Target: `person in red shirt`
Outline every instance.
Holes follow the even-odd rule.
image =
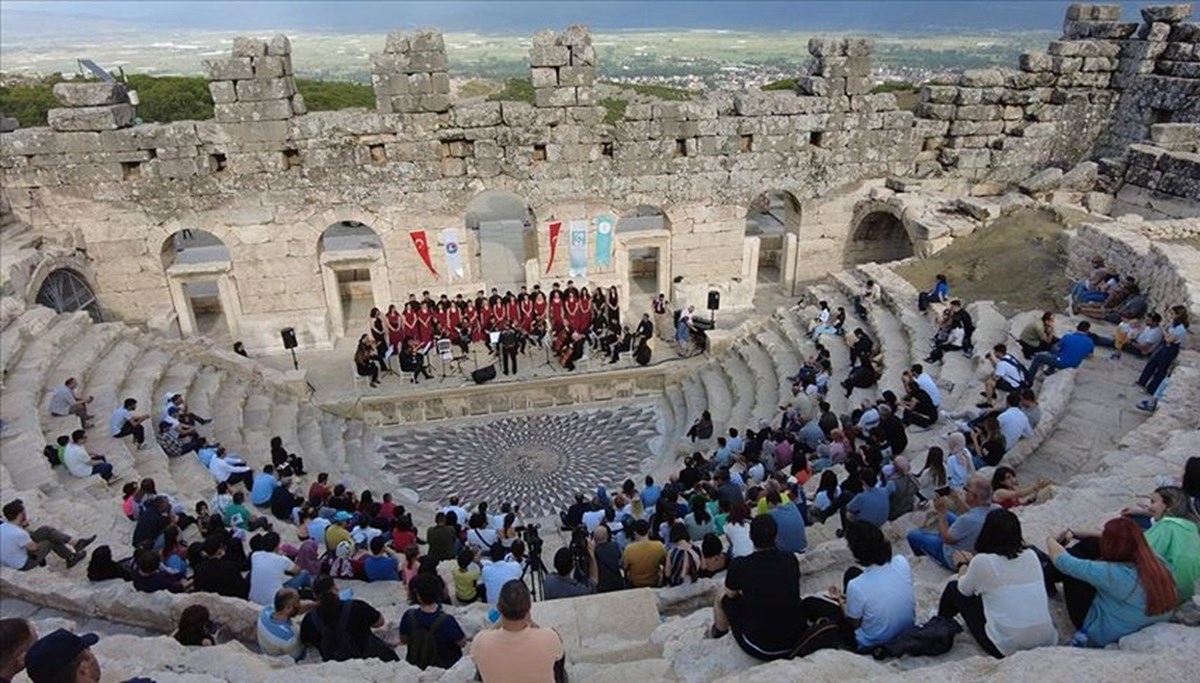
[[[309,504],[315,507],[322,505],[328,498],[331,494],[331,490],[327,483],[329,474],[322,471],[310,486],[307,497]]]

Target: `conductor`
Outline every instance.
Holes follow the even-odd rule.
[[[517,356],[519,347],[522,341],[522,336],[513,326],[510,321],[501,332],[499,342],[504,376],[510,374],[509,367],[511,360],[512,374],[517,374]]]

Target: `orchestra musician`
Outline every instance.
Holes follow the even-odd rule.
[[[509,367],[511,361],[512,374],[516,374],[518,370],[517,363],[517,357],[518,349],[522,341],[522,336],[511,322],[507,322],[503,330],[501,331],[499,343],[502,360],[503,374],[510,375]]]
[[[644,339],[648,340],[653,337],[654,331],[654,325],[651,321],[650,314],[643,314],[642,319],[639,323],[634,334],[640,339]]]
[[[576,368],[575,363],[583,357],[585,341],[583,335],[577,332],[572,332],[568,340],[564,343],[562,352],[560,353],[559,360],[563,367],[569,371],[574,371]]]
[[[426,358],[417,348],[418,341],[410,339],[404,344],[399,357],[400,367],[403,372],[412,372],[412,383],[419,383],[419,379],[422,374],[428,379],[434,378],[427,365]]]
[[[614,364],[618,362],[620,353],[632,350],[634,339],[634,334],[630,332],[628,326],[623,327],[623,333],[619,341],[615,340],[616,334],[610,332],[613,336],[614,340],[609,347],[609,364]]]

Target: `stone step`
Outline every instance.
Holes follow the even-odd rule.
[[[780,323],[776,318],[772,317],[767,320],[766,328],[758,334],[759,343],[767,350],[775,367],[775,373],[778,380],[778,391],[781,401],[791,396],[791,382],[788,378],[797,375],[801,362],[801,356],[796,348],[787,341],[780,327]]]
[[[935,312],[921,313],[917,308],[918,289],[889,268],[875,263],[871,263],[858,266],[858,271],[863,277],[872,279],[880,285],[884,303],[899,322],[907,337],[911,356],[915,361],[924,358],[930,341],[935,333]]]
[[[721,368],[710,362],[703,367],[699,374],[705,393],[705,399],[706,405],[712,416],[714,424],[714,433],[718,434],[726,430],[730,425],[735,401],[729,378]]]
[[[877,348],[882,355],[882,370],[876,393],[891,389],[899,396],[903,394],[901,379],[901,375],[911,364],[908,340],[899,322],[885,304],[876,304],[870,310],[866,324],[870,329]],[[831,279],[847,299],[861,291],[865,282],[854,273],[849,271],[840,271],[831,275]],[[848,313],[853,316],[852,307],[847,307]],[[851,323],[848,317],[847,326]]]
[[[329,460],[322,442],[320,427],[317,421],[317,414],[320,410],[309,404],[305,403],[298,406],[298,423],[297,436],[298,442],[305,453],[320,454],[319,462],[326,463],[320,466],[328,469]]]
[[[219,386],[214,400],[212,417],[215,438],[231,452],[238,453],[249,462],[258,463],[257,457],[265,457],[267,453],[257,454],[249,450],[245,433],[243,429],[243,413],[247,398],[252,392],[249,381],[230,373],[226,373]]]
[[[32,340],[43,334],[57,322],[57,314],[51,309],[41,306],[35,306],[26,310],[8,324],[0,334],[0,377],[6,377],[7,373],[19,363],[25,350]]]
[[[734,400],[727,426],[737,428],[742,432],[752,418],[756,393],[756,379],[753,369],[749,367],[745,359],[736,348],[745,342],[739,341],[732,346],[718,361],[720,367],[727,380]]]
[[[753,372],[755,395],[750,421],[744,424],[749,428],[757,429],[758,420],[763,419],[772,422],[780,403],[780,380],[776,372],[776,367],[769,352],[759,342],[756,335],[748,338],[746,343],[737,347]]]
[[[838,384],[847,376],[849,364],[849,351],[845,338],[834,335],[822,335],[819,341],[829,352],[832,371],[829,390],[825,399],[830,405],[833,412],[839,415],[846,414],[851,403],[845,396],[844,391]],[[799,330],[791,336],[803,354],[807,356],[815,355],[815,344],[803,332],[804,319],[815,316],[815,309],[806,309],[804,312],[792,311],[791,315],[782,317],[784,330]],[[815,298],[827,301],[832,311],[840,306],[851,312],[852,308],[840,291],[828,285],[815,285],[808,288]],[[847,320],[847,333],[854,328],[852,312]]]
[[[941,383],[949,390],[944,392],[944,404],[958,410],[969,408],[978,401],[978,393],[982,388],[982,381],[992,370],[985,356],[998,343],[1013,344],[1014,340],[1007,340],[1009,323],[989,300],[970,303],[967,308],[976,327],[972,340],[976,351],[970,359],[960,352],[950,352],[943,359],[940,375]]]
[[[160,380],[174,364],[181,362],[179,357],[172,351],[151,348],[140,360],[123,385],[121,395],[136,398],[139,403],[139,411],[151,412],[153,420],[157,419],[155,413],[161,414],[161,403],[156,393]],[[138,476],[154,478],[160,491],[176,492],[181,491],[171,475],[167,456],[152,436],[157,427],[151,426],[147,431],[147,448],[139,450],[122,443],[132,457]],[[151,406],[147,411],[143,406]]]
[[[656,402],[656,411],[657,415],[656,426],[658,434],[651,449],[658,453],[663,444],[673,442],[676,433],[675,416],[669,394],[672,390],[678,392],[678,388],[673,385],[664,389],[664,393]]]

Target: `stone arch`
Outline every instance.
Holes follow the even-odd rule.
[[[48,253],[34,266],[23,283],[13,276],[13,272],[8,273],[18,287],[23,287],[24,295],[23,299],[27,302],[35,302],[47,279],[55,272],[64,269],[72,271],[94,295],[99,289],[96,285],[95,273],[90,262],[81,250],[71,250],[70,252]],[[97,314],[91,314],[96,321],[103,321],[102,309],[97,308]]]
[[[95,322],[103,322],[103,316],[94,289],[83,274],[74,268],[66,267],[59,267],[48,271],[42,275],[36,289],[31,289],[36,303],[51,308],[60,314],[83,310],[87,312]]]
[[[391,299],[384,247],[382,238],[370,225],[358,220],[338,220],[325,227],[318,238],[317,253],[326,303],[326,325],[332,338],[344,337],[348,328],[365,328],[370,309],[374,307],[384,308]]]
[[[220,339],[228,335],[230,341],[239,340],[241,327],[240,308],[236,282],[232,276],[233,264],[230,251],[224,240],[212,233],[202,229],[182,228],[173,232],[164,239],[160,248],[160,257],[181,333],[185,336],[206,336]]]
[[[527,262],[537,258],[537,219],[531,203],[519,194],[503,189],[489,189],[476,194],[466,205],[464,220],[466,230],[476,232],[481,279],[496,287],[525,284]]]
[[[915,254],[914,241],[902,216],[895,207],[883,202],[871,201],[856,206],[844,251],[843,265],[847,267],[866,262],[888,262],[911,257]]]

